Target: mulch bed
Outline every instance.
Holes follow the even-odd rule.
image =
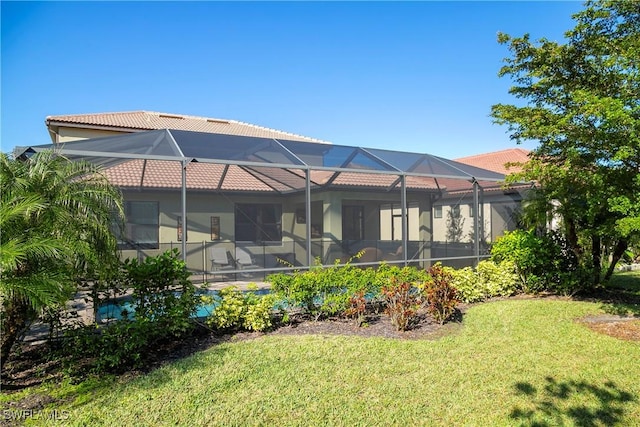
[[[579,321],[596,332],[614,337],[620,339],[630,341],[640,341],[640,317],[622,316],[605,314],[603,315],[587,316]]]

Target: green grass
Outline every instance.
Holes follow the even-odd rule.
[[[613,275],[610,281],[606,285],[604,289],[613,299],[617,300],[626,301],[623,303],[604,303],[601,308],[608,313],[622,315],[631,315],[640,316],[640,270],[635,271],[619,272]]]
[[[636,271],[620,272],[613,275],[610,281],[607,286],[608,288],[613,290],[626,292],[640,297],[640,270],[634,270]]]
[[[451,426],[540,425],[627,426],[640,425],[640,343],[619,340],[593,332],[575,320],[583,316],[602,312],[598,303],[543,299],[502,301],[473,306],[464,317],[464,327],[454,334],[435,341],[409,341],[375,338],[306,336],[267,336],[251,341],[225,343],[144,376],[126,380],[107,379],[102,382],[43,386],[23,393],[48,395],[63,400],[49,406],[64,415],[59,425],[194,425],[334,425],[338,426],[405,425]],[[14,400],[21,395],[2,395],[2,401]],[[32,419],[28,424],[39,425],[45,421]]]

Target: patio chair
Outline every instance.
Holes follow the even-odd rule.
[[[403,247],[401,244],[397,249],[395,253],[389,253],[384,255],[383,259],[388,261],[401,260],[403,259]]]
[[[246,250],[240,247],[236,247],[235,255],[236,253],[235,261],[239,270],[248,270],[261,268],[259,265],[255,264],[254,260],[251,254]],[[251,275],[246,273],[241,274],[246,277]]]
[[[237,267],[231,263],[228,251],[224,247],[220,246],[216,247],[215,246],[210,248],[210,253],[211,269],[212,273],[215,273],[226,270],[233,270]]]

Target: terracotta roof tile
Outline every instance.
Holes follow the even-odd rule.
[[[130,160],[105,169],[104,173],[113,184],[124,188],[140,187],[162,189],[181,189],[182,179],[181,166],[179,162],[148,160]],[[192,163],[187,166],[187,189],[198,190],[219,190],[220,181],[226,165],[203,163]],[[230,165],[224,177],[224,181],[220,189],[228,191],[274,191],[270,187],[238,166]]]
[[[390,186],[398,180],[398,176],[384,174],[362,173],[341,172],[331,185],[367,187],[385,188]],[[407,188],[418,189],[436,189],[437,187],[434,178],[423,177],[407,176],[406,183]],[[399,184],[395,185],[400,188]]]
[[[446,179],[437,179],[441,189],[445,190],[449,194],[472,194],[473,190],[473,183],[469,181],[444,178]],[[503,183],[480,181],[478,183],[482,189],[483,192],[496,191],[503,191]]]
[[[512,173],[521,170],[517,167],[506,168],[504,164],[511,163],[523,163],[529,160],[528,154],[530,154],[528,150],[517,148],[513,148],[494,152],[486,153],[455,159],[455,161],[469,165],[504,174]]]
[[[80,127],[86,126],[126,131],[136,131],[160,129],[171,129],[225,134],[310,142],[327,143],[326,141],[233,120],[218,119],[194,116],[144,111],[133,111],[129,112],[95,113],[85,114],[48,116],[46,120],[47,126],[54,125],[66,125]]]
[[[284,170],[269,168],[245,168],[235,165],[228,166],[208,163],[190,163],[187,168],[187,189],[212,191],[216,190],[235,191],[270,192],[275,190],[283,192],[304,188],[304,172],[296,169]],[[181,188],[182,179],[181,166],[178,162],[136,159],[123,162],[105,169],[105,175],[115,185],[125,188],[135,188],[176,189]],[[398,176],[367,173],[340,173],[332,185],[346,187],[360,187],[387,188],[397,181]],[[431,178],[408,176],[407,181],[407,189],[437,189],[435,180]],[[312,171],[313,185],[323,185],[334,173],[327,171]],[[222,176],[225,180],[220,183]]]

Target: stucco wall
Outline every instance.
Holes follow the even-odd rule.
[[[514,198],[512,195],[505,195],[501,193],[498,195],[485,195],[482,204],[483,209],[484,233],[487,241],[493,241],[507,230],[512,230],[515,225],[514,220],[509,215],[520,208],[519,197]],[[470,233],[473,233],[474,219],[470,214],[470,206],[473,202],[473,197],[466,197],[461,199],[451,200],[444,199],[437,202],[434,206],[442,206],[442,218],[433,218],[433,237],[434,241],[443,242],[447,241],[447,220],[450,212],[455,203],[459,203],[461,217],[463,222],[462,231],[460,242],[471,242]]]
[[[57,142],[63,143],[66,142],[84,139],[104,137],[117,135],[121,135],[122,132],[94,129],[83,129],[64,127],[60,126],[57,131]]]

